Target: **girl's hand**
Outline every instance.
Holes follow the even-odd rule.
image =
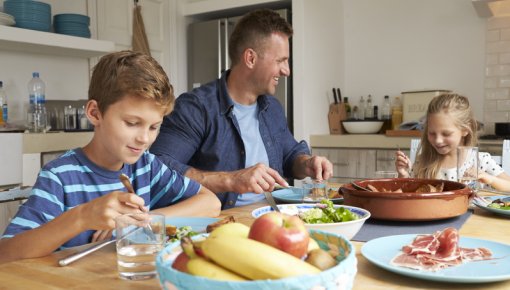
[[[478,181],[479,181],[490,186],[491,185],[492,185],[497,177],[486,173],[487,172],[480,172],[478,175]]]
[[[396,150],[395,166],[398,173],[398,177],[402,178],[406,178],[410,177],[409,170],[411,166],[411,162],[407,155],[403,152],[399,150],[397,152]]]

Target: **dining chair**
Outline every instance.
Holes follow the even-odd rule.
[[[502,149],[502,154],[500,155],[491,155],[491,156],[495,161],[496,163],[502,167],[505,172],[505,173],[510,174],[510,139],[505,139],[507,140],[503,140]],[[409,157],[411,161],[411,166],[415,162],[417,154],[419,150],[421,140],[419,139],[412,139],[411,142],[410,151],[410,155]]]

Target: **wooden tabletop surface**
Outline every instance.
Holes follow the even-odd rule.
[[[116,263],[115,245],[110,245],[65,267],[58,267],[58,260],[89,245],[83,246],[54,253],[46,257],[34,259],[30,259],[0,264],[0,289],[161,289],[157,279],[141,281],[126,281],[118,278]],[[502,282],[475,284],[461,284],[434,282],[412,278],[392,273],[373,265],[360,254],[361,242],[353,242],[357,250],[358,270],[353,289],[365,290],[370,289],[487,289],[510,289],[510,280]],[[477,208],[460,230],[461,236],[474,237],[510,244],[510,219]],[[259,203],[223,211],[221,216],[234,215],[239,222],[249,225],[255,220],[251,217],[251,210],[266,204]]]

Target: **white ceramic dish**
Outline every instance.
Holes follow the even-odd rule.
[[[334,205],[335,208],[342,207],[346,208],[360,217],[358,220],[337,223],[319,224],[305,224],[306,228],[316,230],[342,235],[349,240],[359,232],[364,223],[370,216],[370,212],[364,209],[352,206]],[[315,204],[281,204],[277,205],[281,212],[291,215],[295,215],[309,210],[315,207]],[[274,211],[268,206],[264,206],[256,209],[252,211],[252,216],[256,218],[272,211]]]
[[[352,121],[343,121],[342,123],[346,131],[351,134],[372,134],[377,133],[381,130],[383,123],[383,121],[360,121],[354,120]]]

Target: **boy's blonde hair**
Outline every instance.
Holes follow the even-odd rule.
[[[156,60],[149,56],[141,53],[126,50],[108,54],[102,57],[94,68],[90,82],[88,97],[89,100],[95,100],[101,113],[104,114],[110,105],[112,105],[126,96],[135,96],[141,98],[154,100],[164,110],[165,115],[171,112],[175,98],[172,85],[163,69]]]
[[[435,150],[428,140],[428,119],[431,114],[442,112],[451,116],[454,121],[454,125],[461,130],[467,132],[466,136],[462,138],[460,146],[476,146],[477,142],[477,123],[474,117],[468,98],[454,93],[446,93],[433,98],[429,104],[428,107],[424,129],[421,139],[421,153],[417,156],[417,160],[415,168],[415,177],[424,178],[435,179],[441,167],[441,162],[444,157]]]

